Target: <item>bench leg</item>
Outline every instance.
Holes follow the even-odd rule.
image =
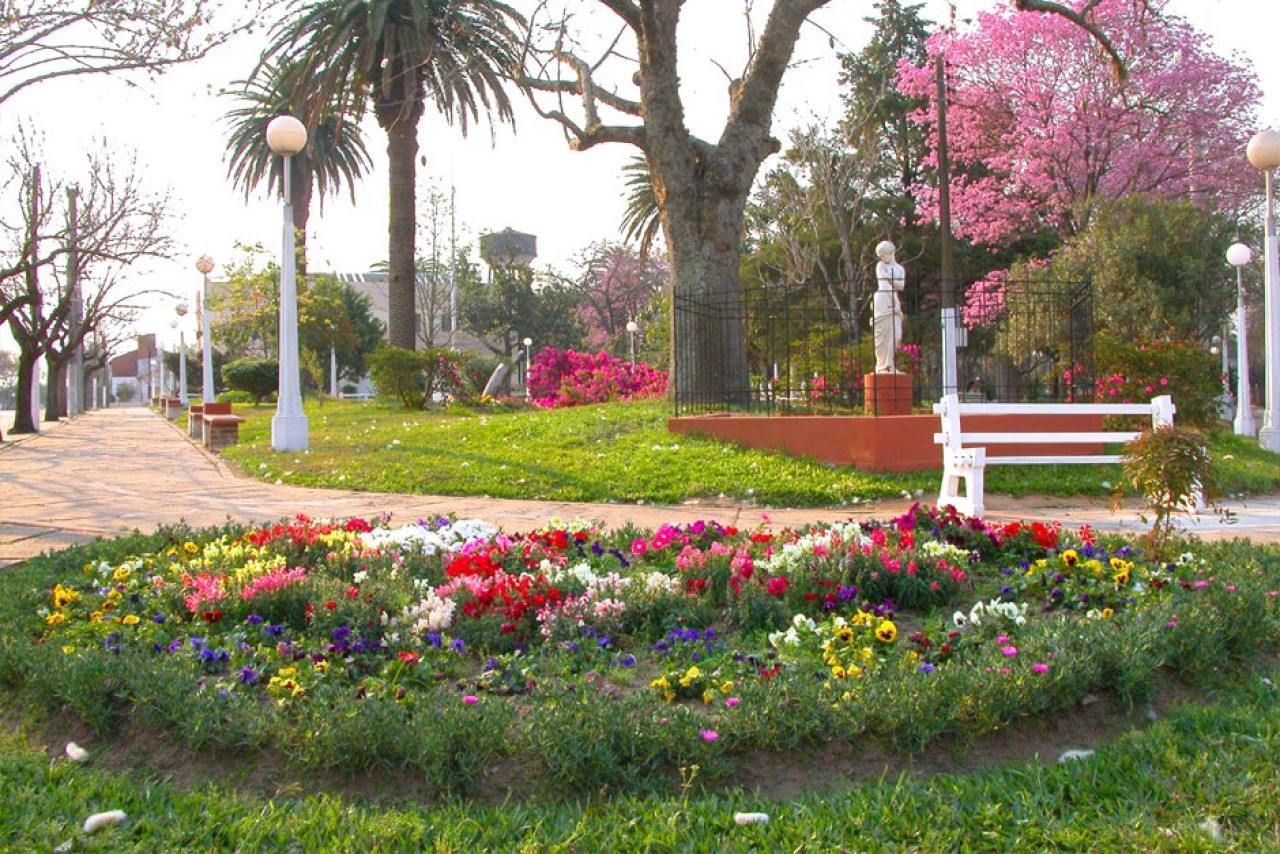
[[[985,448],[944,452],[944,471],[937,505],[940,510],[951,505],[960,513],[968,516],[981,517],[985,512],[984,501]]]

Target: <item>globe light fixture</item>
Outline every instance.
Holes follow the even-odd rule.
[[[308,446],[308,423],[302,407],[298,342],[295,225],[291,197],[291,158],[303,149],[307,141],[307,131],[300,121],[290,116],[278,116],[269,122],[266,129],[266,141],[272,152],[282,157],[283,221],[283,242],[280,279],[279,346],[279,380],[276,413],[272,421],[272,446],[275,451],[304,452]]]
[[[1253,167],[1263,172],[1265,186],[1264,253],[1264,295],[1265,381],[1263,422],[1259,432],[1259,445],[1265,449],[1280,453],[1280,349],[1280,294],[1276,293],[1280,285],[1280,261],[1278,257],[1277,234],[1274,210],[1274,172],[1280,165],[1280,134],[1271,129],[1254,134],[1246,148],[1246,157]]]
[[[638,324],[633,320],[629,320],[626,325],[626,330],[629,336],[629,349],[630,361],[634,366],[635,362],[635,336],[639,329]]]
[[[170,323],[179,330],[179,400],[183,408],[187,407],[189,403],[187,384],[186,361],[186,353],[184,333],[180,320],[188,313],[188,305],[184,302],[178,302],[175,307],[175,312],[179,317]]]
[[[1244,297],[1241,268],[1250,263],[1252,259],[1252,252],[1249,247],[1241,243],[1235,243],[1226,251],[1226,261],[1236,270],[1237,286],[1237,303],[1235,317],[1237,353],[1237,377],[1236,412],[1233,424],[1233,432],[1237,435],[1252,437],[1256,435],[1256,427],[1252,414],[1247,337],[1247,316]]]

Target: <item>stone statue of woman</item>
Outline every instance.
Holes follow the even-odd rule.
[[[873,329],[876,364],[875,373],[901,373],[895,369],[895,353],[901,341],[904,318],[898,294],[903,288],[905,280],[905,269],[895,261],[895,245],[889,241],[882,241],[876,247],[876,253],[880,260],[876,265],[877,289],[873,296],[871,325]]]

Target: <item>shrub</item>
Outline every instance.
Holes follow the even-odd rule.
[[[534,359],[530,367],[528,382],[531,401],[536,405],[552,408],[658,396],[665,392],[667,375],[644,363],[636,364],[625,362],[602,351],[593,356],[568,349],[561,351],[554,348],[545,348]]]
[[[458,367],[458,355],[450,350],[439,348],[429,348],[418,351],[384,345],[369,357],[370,375],[381,394],[397,397],[406,409],[423,409],[438,396],[456,396],[464,390],[464,381]]]
[[[1199,498],[1212,502],[1219,494],[1214,481],[1207,439],[1197,432],[1173,424],[1146,431],[1126,446],[1124,465],[1125,476],[1144,497],[1154,514],[1154,524],[1149,536],[1157,553],[1174,533],[1173,516],[1180,512],[1194,512]]]
[[[246,404],[255,402],[253,396],[246,392],[242,391],[225,391],[220,393],[216,396],[216,400],[221,403]]]
[[[277,359],[238,359],[223,366],[223,379],[230,389],[244,392],[251,395],[255,406],[275,391],[279,385],[279,364]]]
[[[1220,370],[1215,360],[1203,347],[1184,341],[1124,340],[1108,335],[1099,335],[1096,340],[1096,395],[1099,402],[1145,402],[1158,395],[1171,394],[1177,407],[1178,424],[1205,429],[1216,427],[1218,398],[1222,390]]]

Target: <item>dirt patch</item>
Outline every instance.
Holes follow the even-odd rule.
[[[1132,707],[1106,695],[1089,697],[1068,710],[1051,715],[1020,720],[999,731],[973,739],[942,738],[915,755],[895,752],[868,738],[793,751],[759,751],[735,757],[735,771],[715,784],[716,789],[740,787],[768,800],[786,800],[808,792],[834,791],[849,784],[870,783],[904,774],[917,777],[970,773],[1023,763],[1053,763],[1066,750],[1097,749],[1160,718],[1187,701],[1204,701],[1206,695],[1165,679],[1149,703]],[[93,765],[115,772],[140,772],[184,790],[211,783],[273,798],[297,798],[323,792],[378,804],[433,802],[439,795],[420,775],[397,769],[381,769],[357,774],[292,768],[274,751],[195,751],[128,719],[111,741],[99,740],[74,714],[54,713],[37,725],[22,724],[12,712],[2,722],[9,730],[25,730],[33,747],[45,750],[52,760],[65,761],[65,745],[72,740],[91,751]],[[544,800],[550,796],[526,760],[506,759],[487,770],[470,800],[486,806],[516,800]]]

